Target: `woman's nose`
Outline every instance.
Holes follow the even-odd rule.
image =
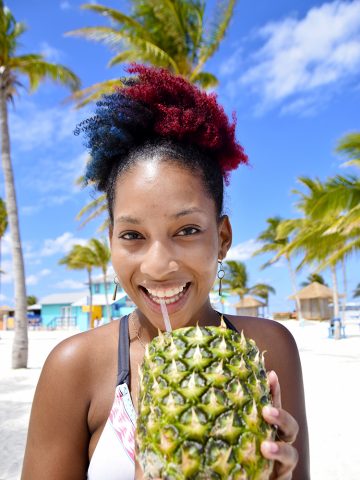
[[[178,263],[175,258],[174,254],[167,246],[160,242],[154,242],[151,246],[146,252],[142,261],[140,269],[141,273],[150,277],[154,279],[160,279],[164,278],[170,274],[178,271],[179,267]]]

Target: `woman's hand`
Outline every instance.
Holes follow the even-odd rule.
[[[267,423],[274,425],[277,429],[277,439],[274,441],[264,441],[261,445],[261,451],[264,457],[275,461],[273,473],[271,477],[272,480],[291,480],[293,471],[298,461],[298,452],[291,444],[295,441],[298,434],[299,428],[297,421],[286,411],[281,408],[281,392],[278,378],[275,372],[271,371],[268,375],[273,404],[263,408],[263,417]]]

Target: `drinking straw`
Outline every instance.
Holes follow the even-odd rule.
[[[168,313],[166,305],[165,300],[160,300],[161,309],[164,321],[165,327],[167,332],[171,332],[172,330],[172,329]]]

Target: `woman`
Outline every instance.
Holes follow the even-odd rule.
[[[91,155],[85,178],[107,194],[110,223],[110,242],[116,278],[137,307],[130,317],[69,338],[55,348],[45,363],[34,398],[22,476],[22,480],[43,479],[60,480],[85,479],[125,480],[142,477],[139,466],[134,464],[134,428],[138,391],[138,367],[142,361],[146,344],[157,335],[157,329],[165,330],[159,301],[165,298],[173,329],[191,325],[220,325],[220,316],[210,305],[209,294],[215,279],[219,262],[224,260],[231,244],[231,226],[227,216],[223,214],[223,184],[227,182],[229,172],[248,159],[235,139],[235,122],[230,124],[215,95],[208,95],[181,78],[161,69],[133,65],[127,71],[139,74],[112,95],[105,97],[98,104],[96,115],[79,126],[76,133],[84,132]],[[261,350],[267,350],[266,361],[274,404],[263,409],[264,420],[278,427],[278,438],[273,442],[263,442],[260,449],[264,457],[275,460],[273,479],[283,480],[288,479],[307,480],[309,476],[307,430],[301,370],[297,349],[291,334],[278,323],[267,320],[228,315],[227,324],[253,339]]]

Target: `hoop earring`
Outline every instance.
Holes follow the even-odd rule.
[[[225,269],[224,271],[222,260],[218,260],[219,268],[217,273],[217,277],[219,280],[219,291],[218,293],[221,298],[222,295],[222,279],[224,278],[225,274]]]
[[[119,281],[117,275],[114,278],[114,282],[115,286],[113,295],[112,300],[115,301],[116,299],[117,292],[119,284]]]

